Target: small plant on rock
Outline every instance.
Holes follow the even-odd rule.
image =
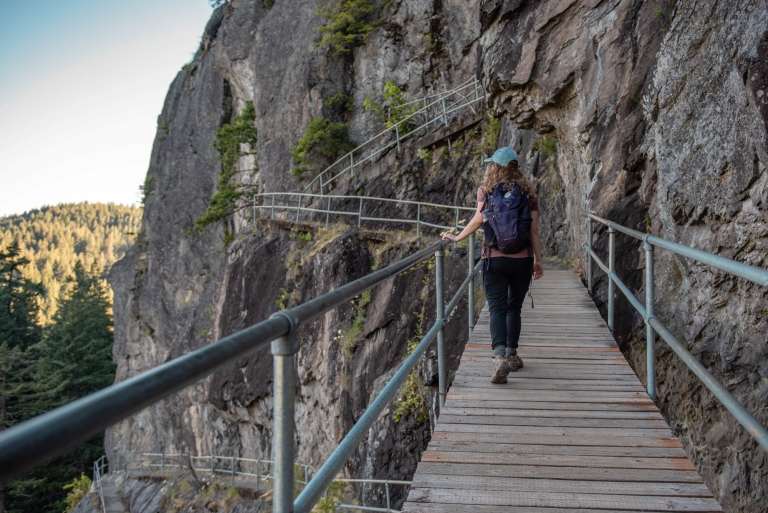
[[[339,122],[333,122],[323,117],[316,117],[311,120],[304,133],[292,151],[292,155],[294,163],[293,172],[296,176],[301,176],[311,168],[312,164],[320,158],[328,160],[332,160],[351,150],[354,146],[349,137],[347,124]]]
[[[556,155],[557,151],[557,141],[554,137],[548,136],[543,136],[536,141],[533,146],[534,150],[539,152],[540,154],[546,158],[550,158]]]
[[[383,93],[383,102],[379,103],[371,98],[366,97],[363,102],[364,111],[371,112],[382,122],[389,128],[397,124],[406,119],[418,110],[418,106],[416,103],[408,105],[404,92],[392,81],[387,81],[384,86]],[[401,135],[403,135],[415,127],[412,123],[405,123],[406,126],[401,126]]]
[[[350,327],[344,331],[342,341],[342,351],[347,358],[351,358],[356,348],[358,339],[363,332],[365,324],[367,309],[372,297],[370,289],[363,291],[354,304],[354,316]]]
[[[399,422],[405,417],[412,414],[418,423],[424,423],[428,418],[428,409],[426,400],[422,389],[423,385],[417,370],[413,370],[407,378],[395,407],[393,414],[394,422]],[[420,337],[416,336],[408,342],[408,356],[414,352],[420,341]]]
[[[324,8],[319,10],[318,14],[326,20],[319,30],[321,35],[318,46],[322,48],[328,48],[334,53],[338,55],[348,54],[356,47],[364,45],[368,36],[377,26],[372,20],[375,10],[375,4],[370,0],[342,0],[333,7]]]
[[[207,209],[195,222],[195,228],[200,231],[210,224],[223,220],[234,213],[237,207],[237,202],[245,192],[235,183],[236,168],[237,162],[243,154],[243,147],[247,146],[252,152],[255,147],[257,140],[257,132],[254,124],[255,120],[255,110],[252,102],[247,102],[244,110],[230,122],[225,124],[218,130],[214,146],[219,155],[221,164],[217,190],[211,198]]]
[[[66,512],[68,513],[72,512],[89,492],[92,482],[90,478],[84,474],[81,475],[62,487],[67,493],[66,500]]]

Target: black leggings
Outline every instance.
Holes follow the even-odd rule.
[[[484,264],[484,286],[490,313],[491,346],[494,352],[501,354],[506,347],[511,351],[516,351],[521,331],[521,310],[524,299],[530,285],[533,269],[533,257],[522,258],[492,257]]]

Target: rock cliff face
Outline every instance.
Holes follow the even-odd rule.
[[[556,143],[556,163],[538,168],[542,196],[565,205],[564,209],[545,209],[549,247],[584,268],[585,208],[622,224],[754,265],[768,267],[768,207],[766,69],[768,58],[768,4],[763,1],[706,2],[688,1],[561,1],[546,2],[482,1],[482,78],[492,97],[495,110],[514,126],[532,130]],[[656,250],[657,315],[765,426],[768,422],[768,339],[768,291],[686,259]],[[663,343],[659,342],[657,374],[660,404],[710,484],[728,511],[765,511],[768,494],[768,457]],[[639,375],[645,376],[644,349],[640,320],[620,297],[618,333]],[[636,241],[618,236],[617,273],[642,294],[642,250]],[[606,279],[597,272],[596,301],[606,301]],[[596,238],[602,254],[606,254],[606,231],[598,228]],[[548,176],[554,167],[560,178]]]
[[[190,232],[215,190],[220,164],[213,145],[217,129],[253,101],[259,143],[238,163],[241,179],[263,191],[298,190],[302,185],[290,172],[290,151],[311,118],[324,112],[323,99],[340,92],[351,95],[356,106],[348,120],[352,137],[359,142],[380,128],[360,107],[365,96],[379,97],[384,79],[393,80],[412,97],[464,81],[475,67],[476,53],[473,49],[480,28],[465,1],[390,2],[379,11],[380,26],[351,57],[338,57],[314,46],[320,21],[317,2],[276,2],[270,9],[260,0],[230,2],[214,12],[194,61],[184,66],[171,86],[160,120],[147,180],[149,190],[141,236],[136,248],[114,270],[117,376],[121,380],[269,316],[274,311],[321,294],[410,253],[425,243],[410,233],[389,232],[385,234],[333,225],[327,230],[246,220],[245,214],[237,214],[230,225],[236,240],[225,247],[223,226],[210,227],[199,235]],[[317,465],[346,433],[388,375],[408,352],[408,342],[427,329],[434,316],[433,270],[424,266],[375,289],[370,297],[333,311],[302,329],[297,411],[298,459]],[[267,457],[271,442],[271,356],[263,350],[110,429],[106,444],[110,454],[152,451]],[[417,155],[418,144],[406,145],[399,155],[389,155],[370,169],[375,179],[357,184],[366,194],[462,203],[475,168],[467,164],[478,156],[479,131],[453,136],[466,150],[449,154],[444,142],[434,144],[427,157]],[[423,406],[407,409],[398,422],[389,410],[373,429],[346,469],[352,475],[409,477],[429,436],[435,373],[429,357],[422,366],[415,394],[423,397]],[[447,260],[447,293],[451,293],[462,280],[467,266],[461,249]],[[466,329],[466,315],[457,315],[448,328],[447,340],[454,363]],[[423,43],[428,34],[434,43],[428,47]]]
[[[217,129],[253,101],[259,143],[238,164],[241,180],[263,191],[298,190],[303,184],[290,173],[290,152],[309,120],[328,109],[323,100],[340,92],[351,96],[355,107],[348,118],[352,138],[360,143],[378,127],[360,107],[365,96],[378,97],[384,81],[392,80],[413,97],[457,84],[474,73],[482,79],[492,111],[503,121],[500,142],[514,144],[539,184],[546,250],[584,271],[585,208],[634,228],[768,268],[768,186],[766,132],[768,117],[768,2],[760,1],[547,0],[400,0],[381,2],[376,30],[348,56],[339,57],[316,47],[319,1],[234,0],[213,12],[196,56],[175,78],[160,116],[147,181],[149,191],[139,244],[114,270],[117,379],[126,378],[268,316],[280,304],[299,301],[329,290],[415,249],[417,241],[339,227],[327,230],[248,222],[241,212],[229,223],[236,240],[225,248],[223,225],[192,235],[189,231],[215,191],[220,165],[213,144]],[[425,281],[431,270],[424,268],[376,289],[363,310],[363,326],[352,344],[344,337],[358,314],[359,302],[332,312],[303,330],[297,419],[299,458],[316,464],[337,442],[407,350],[407,341],[427,325],[435,305]],[[657,314],[763,423],[768,425],[768,291],[657,250]],[[107,443],[110,453],[164,450],[258,456],[269,453],[271,357],[258,353],[109,430]],[[660,405],[728,511],[763,512],[768,491],[768,458],[660,342],[657,369]],[[452,137],[450,152],[445,138],[419,153],[424,141],[413,141],[337,187],[373,195],[470,205],[479,175],[480,138],[491,139],[492,128],[481,122]],[[352,475],[408,477],[429,435],[429,426],[412,415],[396,423],[388,412],[347,467]],[[639,320],[619,298],[618,333],[639,374],[645,373]],[[630,285],[641,292],[643,262],[639,246],[620,237],[617,269]],[[461,315],[450,328],[449,344],[454,355],[466,329]],[[457,253],[449,266],[451,291],[467,266]],[[596,272],[596,302],[605,303],[607,282]],[[598,228],[595,245],[604,254],[608,237]],[[421,370],[422,381],[429,383],[434,372],[428,362]]]

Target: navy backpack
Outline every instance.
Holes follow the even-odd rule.
[[[486,243],[490,247],[494,247],[506,254],[516,253],[530,246],[532,219],[529,198],[526,192],[517,184],[499,184],[487,195],[483,211],[483,225]]]

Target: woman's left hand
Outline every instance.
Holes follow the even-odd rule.
[[[450,232],[451,231],[448,231],[441,233],[441,239],[444,240],[448,240],[454,242],[458,241],[457,240],[457,236]]]

